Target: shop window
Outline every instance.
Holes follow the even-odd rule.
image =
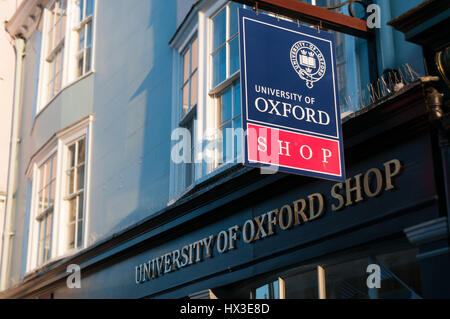
[[[416,259],[417,250],[405,251],[379,255],[375,257],[368,257],[334,265],[325,266],[326,276],[326,292],[327,298],[336,299],[373,299],[378,298],[382,299],[397,298],[403,299],[414,298],[418,298],[421,293],[421,282],[419,265]],[[375,288],[369,289],[366,283],[368,277],[367,268],[370,265],[375,265],[379,267],[380,273],[380,288]]]
[[[298,298],[305,299],[319,299],[319,287],[317,267],[312,267],[312,269],[295,272],[284,277],[285,283],[285,293],[287,299],[294,299]]]
[[[255,289],[252,293],[254,297],[254,298],[251,299],[280,299],[280,282],[278,278],[277,280],[266,284],[259,287]]]
[[[250,290],[250,299],[276,299],[280,298],[293,299],[414,299],[421,298],[421,277],[419,263],[416,257],[418,253],[417,249],[410,249],[393,252],[376,254],[368,254],[354,258],[342,259],[338,262],[328,261],[324,264],[305,266],[284,272],[277,280],[258,285]],[[379,286],[369,286],[367,282],[370,275],[378,276]],[[372,271],[373,267],[377,268],[377,273]]]

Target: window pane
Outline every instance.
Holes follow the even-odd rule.
[[[286,298],[291,299],[318,299],[318,282],[317,278],[318,276],[316,267],[312,270],[296,274],[285,278],[285,288]]]
[[[67,172],[67,193],[68,195],[73,193],[74,191],[74,169],[72,169]]]
[[[192,75],[191,82],[191,101],[190,105],[193,106],[197,104],[197,100],[198,82],[198,72],[196,72]]]
[[[191,62],[192,66],[191,67],[191,72],[195,70],[197,68],[198,64],[198,40],[197,38],[193,41],[192,46],[192,53]]]
[[[61,0],[60,2],[60,6],[61,10],[65,13],[65,12],[67,5],[67,0]]]
[[[81,220],[82,221],[78,221],[77,234],[77,248],[80,248],[82,246],[83,238],[83,221]]]
[[[43,190],[41,190],[40,192],[39,190],[38,197],[38,214],[39,214],[44,211],[43,207],[44,201]]]
[[[267,284],[256,289],[255,298],[256,299],[269,299],[269,285]]]
[[[52,231],[52,214],[51,212],[47,214],[46,219],[47,224],[46,227],[46,238],[50,238]],[[48,243],[49,244],[50,244],[49,240]]]
[[[239,54],[239,39],[240,38],[236,37],[234,39],[230,41],[229,46],[230,44],[230,75],[234,74],[235,72],[239,70],[240,65]]]
[[[184,55],[183,60],[183,82],[184,84],[187,80],[188,81],[190,73],[190,49],[188,49]]]
[[[84,18],[84,4],[85,0],[79,0],[80,6],[80,15],[79,19],[81,22]]]
[[[225,92],[222,95],[219,101],[220,101],[221,119],[220,123],[224,123],[230,120],[231,120],[232,108],[232,92],[231,88],[227,88]]]
[[[189,186],[193,183],[195,174],[194,176],[195,167],[193,163],[194,161],[194,137],[195,139],[194,130],[194,123],[195,117],[187,123],[186,128],[188,131],[189,129],[190,137],[190,142],[191,146],[189,150],[190,152],[189,160],[185,165],[185,187]]]
[[[189,81],[183,88],[183,114],[186,114],[189,109]]]
[[[213,85],[214,87],[226,79],[226,47],[222,47],[220,50],[213,55]]]
[[[235,156],[237,158],[241,156],[242,152],[242,133],[240,129],[241,129],[241,118],[239,117],[233,121],[234,136],[234,140]]]
[[[87,17],[93,14],[94,8],[94,0],[86,0],[86,12],[85,17]]]
[[[240,83],[239,81],[234,84],[234,98],[233,117],[240,115],[241,111],[241,94]]]
[[[272,283],[273,291],[273,298],[275,299],[279,299],[279,285],[278,280],[277,280]]]
[[[53,44],[54,38],[54,28],[52,25],[48,34],[48,50],[47,54],[50,54],[54,47],[54,42]],[[50,15],[53,17],[53,14]]]
[[[78,59],[77,72],[77,76],[79,76],[83,75],[83,67],[84,57],[84,53],[80,54],[80,55]]]
[[[411,250],[391,253],[376,256],[376,259],[369,259],[369,262],[377,264],[380,266],[381,274],[381,288],[376,290],[378,298],[387,299],[405,299],[423,295],[422,294],[422,284],[419,259],[417,259],[418,251],[415,249]]]
[[[56,172],[57,164],[56,157],[55,155],[52,159],[51,164],[52,162],[52,169],[51,178],[53,181],[56,177]]]
[[[49,206],[53,206],[54,205],[55,193],[55,182],[52,182],[50,185],[50,199]]]
[[[39,177],[40,181],[39,186],[39,190],[42,190],[45,185],[45,181],[46,177],[45,176],[46,166],[45,164],[41,166],[39,170]]]
[[[85,139],[82,139],[78,141],[78,153],[77,164],[80,164],[85,162]]]
[[[89,22],[86,26],[86,47],[91,47],[92,45],[92,22]]]
[[[55,95],[59,92],[60,88],[60,73],[56,73],[55,75],[54,82],[54,88],[53,95]]]
[[[70,249],[74,248],[75,236],[75,228],[76,224],[75,222],[68,225],[67,238],[67,248]]]
[[[50,182],[51,175],[50,177],[51,171],[51,159],[45,163],[45,175],[44,186],[48,185]]]
[[[42,207],[43,211],[44,211],[48,208],[49,194],[49,186],[44,187],[44,188],[42,196],[43,196]]]
[[[69,146],[68,151],[68,168],[70,168],[74,167],[75,163],[75,148],[76,144],[72,144],[74,145]]]
[[[79,31],[79,51],[80,51],[85,48],[85,28],[84,28]]]
[[[225,43],[226,39],[226,10],[222,8],[222,11],[217,15],[213,18],[213,51],[217,49],[221,44]]]
[[[354,260],[334,265],[325,265],[326,291],[327,299],[369,299],[369,292],[366,281],[368,275],[366,272],[368,261],[367,257],[362,259]]]
[[[82,194],[78,196],[78,220],[82,220],[84,217],[84,195]]]
[[[80,190],[82,190],[84,187],[84,165],[78,167],[77,172],[77,191]]]
[[[43,255],[43,244],[45,233],[45,224],[44,220],[43,220],[39,222],[39,233],[38,252],[38,264],[42,263]]]
[[[86,73],[91,70],[91,63],[92,57],[91,53],[92,49],[93,48],[89,47],[86,49],[86,53],[85,68],[84,73]]]
[[[241,5],[238,4],[233,2],[230,6],[230,37],[231,37],[237,33],[238,33],[238,9]]]
[[[51,242],[52,222],[52,214],[50,213],[46,218],[47,223],[46,228],[45,247],[44,255],[44,259],[45,261],[49,259],[50,257]]]
[[[61,37],[60,39],[64,38],[65,34],[66,26],[66,22],[67,16],[65,11],[64,10],[63,15],[60,21],[61,25]]]
[[[69,223],[74,222],[76,217],[76,209],[77,211],[76,202],[76,198],[74,198],[68,201],[69,221]]]
[[[232,160],[234,155],[234,149],[233,151],[231,140],[229,142],[228,137],[229,136],[227,135],[232,136],[230,130],[232,127],[232,123],[230,123],[223,127],[222,132],[222,160],[224,163]]]

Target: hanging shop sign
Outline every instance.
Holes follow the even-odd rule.
[[[345,181],[342,133],[336,76],[336,70],[333,35],[328,32],[271,17],[265,14],[239,8],[242,114],[243,126],[247,131],[245,138],[245,165],[257,167],[271,167],[279,171],[338,181]]]
[[[250,244],[270,238],[278,233],[292,229],[308,223],[314,222],[324,216],[327,212],[326,202],[331,202],[330,211],[340,211],[364,201],[381,195],[385,192],[395,191],[395,179],[401,175],[403,166],[397,158],[384,163],[382,169],[372,168],[363,173],[358,174],[344,182],[337,183],[332,186],[328,193],[314,193],[287,203],[283,203],[269,211],[237,224],[225,228],[217,233],[209,235],[158,256],[154,256],[147,261],[134,267],[136,284],[141,284],[186,267],[200,263],[216,256],[238,248],[239,243]]]

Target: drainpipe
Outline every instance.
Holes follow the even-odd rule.
[[[25,54],[25,40],[20,37],[14,37],[14,49],[16,58],[14,91],[12,123],[10,149],[7,190],[6,201],[5,220],[3,232],[3,246],[1,251],[2,255],[0,273],[0,291],[5,291],[9,285],[10,262],[12,247],[12,243],[14,235],[14,221],[15,195],[18,178],[18,149],[20,141],[21,102],[23,69],[23,61]]]

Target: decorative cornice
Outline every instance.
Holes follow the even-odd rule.
[[[210,289],[205,290],[201,291],[189,295],[188,297],[191,299],[217,299],[213,293]]]
[[[450,10],[450,1],[446,0],[428,0],[386,23],[405,34],[405,39],[408,41],[435,49],[444,46],[449,42]]]
[[[443,217],[429,221],[404,229],[404,232],[411,243],[415,245],[420,245],[425,244],[443,239],[448,238],[448,228],[447,217]]]
[[[28,39],[33,33],[36,29],[40,23],[43,10],[49,2],[51,0],[27,0],[22,2],[10,20],[6,22],[5,28],[10,35],[14,37],[22,37]]]

